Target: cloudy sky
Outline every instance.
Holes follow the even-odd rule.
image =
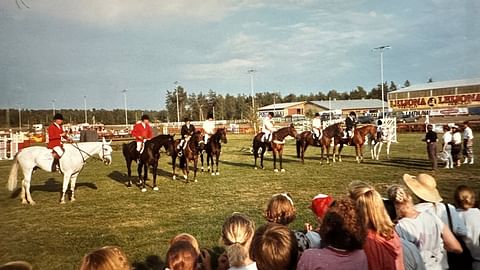
[[[223,0],[39,0],[23,0],[30,8],[23,6],[18,7],[15,0],[0,0],[0,107],[51,108],[53,98],[57,108],[83,108],[83,97],[87,96],[88,108],[123,108],[122,90],[127,88],[128,108],[145,109],[164,109],[165,91],[174,87],[174,81],[178,81],[189,92],[206,92],[211,89],[223,94],[250,93],[250,80],[247,70],[256,69],[254,85],[256,91],[275,91],[285,95],[289,93],[307,93],[335,89],[346,92],[360,85],[371,90],[380,80],[380,56],[371,49],[381,45],[392,45],[391,49],[384,53],[384,75],[386,80],[401,84],[407,79],[414,83],[424,83],[431,77],[436,81],[480,77],[480,0],[406,0],[400,1],[368,0],[286,0],[270,1],[248,0],[231,1]]]

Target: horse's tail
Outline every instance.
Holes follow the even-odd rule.
[[[19,164],[17,158],[17,156],[15,156],[14,161],[14,163],[11,169],[9,177],[7,186],[8,190],[12,191],[17,187],[18,177],[18,172]]]
[[[301,142],[300,139],[297,139],[296,142],[296,148],[297,158],[300,158]]]

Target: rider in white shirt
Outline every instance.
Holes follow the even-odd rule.
[[[204,132],[204,143],[206,144],[208,143],[208,139],[215,133],[215,123],[213,119],[213,114],[211,113],[210,112],[207,116],[207,120],[205,121],[204,122],[202,127]]]
[[[316,115],[312,121],[312,131],[314,134],[314,140],[318,141],[319,140],[320,140],[323,134],[322,133],[322,129],[320,115],[318,112],[314,114]]]
[[[273,112],[269,112],[267,116],[263,119],[262,131],[264,134],[262,141],[266,142],[270,142],[272,139],[271,132],[272,134],[275,130],[273,123],[273,119],[272,119],[274,115]]]

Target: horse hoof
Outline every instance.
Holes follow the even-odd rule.
[[[24,199],[23,199],[21,203],[26,205],[27,203],[28,205],[28,201]]]
[[[254,170],[257,170],[259,168],[255,167],[254,166]]]
[[[60,203],[61,204],[65,204],[65,200],[61,200]]]
[[[76,201],[77,200],[73,197],[69,200],[72,202]]]
[[[130,182],[125,182],[125,185],[129,188],[132,186]]]
[[[173,175],[173,180],[176,180],[176,175]]]
[[[183,176],[185,180],[188,180],[188,176],[186,175]]]
[[[201,167],[201,172],[204,172],[204,167]]]
[[[285,169],[281,169],[281,172],[285,172]]]
[[[153,189],[153,191],[159,191],[159,189],[156,185]]]
[[[197,183],[198,182],[197,179],[193,179],[195,180],[193,182]]]
[[[146,188],[142,188],[141,191],[142,192],[146,192],[148,190]]]
[[[37,203],[35,201],[31,200],[30,203],[30,205],[35,205]]]
[[[214,174],[219,175],[220,175],[220,172],[217,172]]]
[[[278,169],[274,169],[274,172],[279,172],[279,170]]]
[[[215,176],[215,173],[213,172],[210,174],[213,176]]]

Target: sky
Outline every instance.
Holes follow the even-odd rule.
[[[254,68],[254,92],[278,92],[284,96],[290,93],[298,94],[332,90],[349,91],[360,85],[369,90],[380,82],[380,53],[371,49],[385,44],[392,47],[384,52],[384,80],[402,84],[407,79],[413,84],[426,82],[429,78],[439,81],[480,77],[480,0],[411,0],[395,1],[373,0],[277,0],[260,1],[256,0],[174,0],[23,0],[29,8],[12,0],[0,0],[0,107],[42,109],[55,108],[84,108],[84,98],[88,108],[104,109],[123,108],[124,97],[121,91],[126,89],[128,109],[163,110],[166,90],[173,90],[175,80],[190,93],[208,92],[209,88],[221,94],[250,94],[250,76],[247,71]]]

